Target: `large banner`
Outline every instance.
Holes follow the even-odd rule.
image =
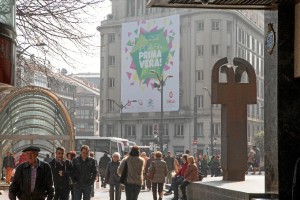
[[[144,112],[157,112],[161,110],[161,90],[158,90],[156,82],[159,84],[158,77],[163,80],[166,80],[163,89],[163,107],[164,111],[177,111],[179,108],[179,61],[180,39],[180,20],[179,15],[176,15],[167,17],[122,24],[122,43],[121,50],[122,56],[121,69],[121,100],[124,106],[129,101],[136,100],[137,102],[128,103],[128,106],[122,111],[127,113]]]

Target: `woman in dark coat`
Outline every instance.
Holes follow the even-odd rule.
[[[112,160],[107,166],[105,178],[106,183],[110,185],[109,193],[110,195],[110,200],[120,200],[121,198],[121,188],[119,180],[119,175],[117,174],[117,170],[120,164],[120,155],[118,152],[114,152],[112,156]]]

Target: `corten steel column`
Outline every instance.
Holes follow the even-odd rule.
[[[233,66],[228,66],[227,58],[223,58],[216,62],[213,68],[212,75],[212,103],[217,104],[222,104],[221,117],[221,151],[222,155],[221,156],[223,175],[223,180],[230,181],[245,181],[245,175],[247,159],[247,104],[256,104],[257,99],[256,86],[256,77],[254,69],[246,60],[239,58],[234,58],[233,60],[234,66],[238,67],[234,70]],[[221,73],[225,73],[227,76],[227,83],[219,83],[219,71],[221,68]],[[244,72],[247,72],[249,83],[241,83],[241,77]]]
[[[15,1],[5,1],[7,2],[2,2],[2,4],[0,10],[2,16],[4,16],[0,18],[0,83],[6,83],[4,84],[14,85],[15,81],[15,40],[16,36],[15,29]]]

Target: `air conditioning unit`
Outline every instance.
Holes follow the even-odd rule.
[[[107,20],[112,20],[113,18],[113,14],[108,14],[107,16]]]

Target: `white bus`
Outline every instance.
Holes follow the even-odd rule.
[[[106,150],[108,151],[111,156],[114,152],[119,152],[121,156],[122,157],[123,157],[124,151],[129,151],[129,144],[127,139],[113,137],[109,137],[89,136],[75,136],[75,150],[77,153],[81,151],[80,150],[82,145],[89,145],[91,152],[92,150],[95,154],[95,158],[98,162],[100,158],[104,153],[102,153]]]

